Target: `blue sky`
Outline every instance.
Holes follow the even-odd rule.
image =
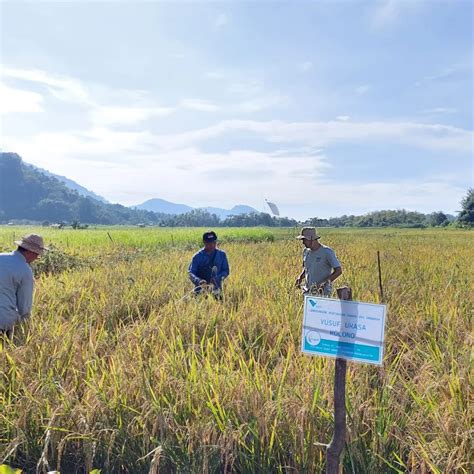
[[[0,1],[1,28],[0,61],[0,148],[19,153],[26,161],[68,177],[115,202],[131,205],[155,197],[196,206],[231,206],[240,202],[262,210],[265,198],[277,202],[283,214],[299,218],[370,212],[377,209],[402,208],[427,212],[438,210],[454,213],[468,187],[473,186],[473,109],[472,36],[473,4],[469,1],[453,1],[239,2],[80,2]]]

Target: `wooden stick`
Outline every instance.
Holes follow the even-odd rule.
[[[346,413],[345,396],[346,392],[345,387],[346,383],[347,361],[337,357],[335,362],[334,383],[334,435],[328,447],[326,455],[326,474],[339,474],[340,458],[345,444],[346,432]],[[338,297],[343,300],[352,300],[352,290],[348,287],[337,288]]]
[[[379,287],[381,302],[385,301],[384,300],[384,297],[382,281],[381,266],[380,257],[380,253],[378,250],[377,253],[378,271]]]

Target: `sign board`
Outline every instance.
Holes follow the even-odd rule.
[[[386,305],[366,303],[319,297],[305,296],[302,336],[302,352],[307,354],[339,358],[364,363],[381,365],[383,357],[384,330],[386,314]]]

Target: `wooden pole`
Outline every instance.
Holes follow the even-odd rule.
[[[381,265],[380,258],[380,253],[378,250],[377,253],[378,271],[379,287],[381,302],[385,301],[384,300],[384,297],[382,281]]]
[[[337,357],[335,362],[334,385],[334,435],[328,447],[326,455],[326,474],[339,474],[340,458],[345,444],[346,432],[346,422],[345,387],[346,383],[347,361]],[[352,290],[348,287],[337,288],[338,297],[343,300],[352,300]]]

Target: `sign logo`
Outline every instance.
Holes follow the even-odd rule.
[[[319,332],[315,331],[309,331],[306,335],[306,340],[309,345],[314,346],[318,345],[320,343],[321,339]]]
[[[311,305],[313,308],[317,306],[317,300],[309,299],[309,301]]]

